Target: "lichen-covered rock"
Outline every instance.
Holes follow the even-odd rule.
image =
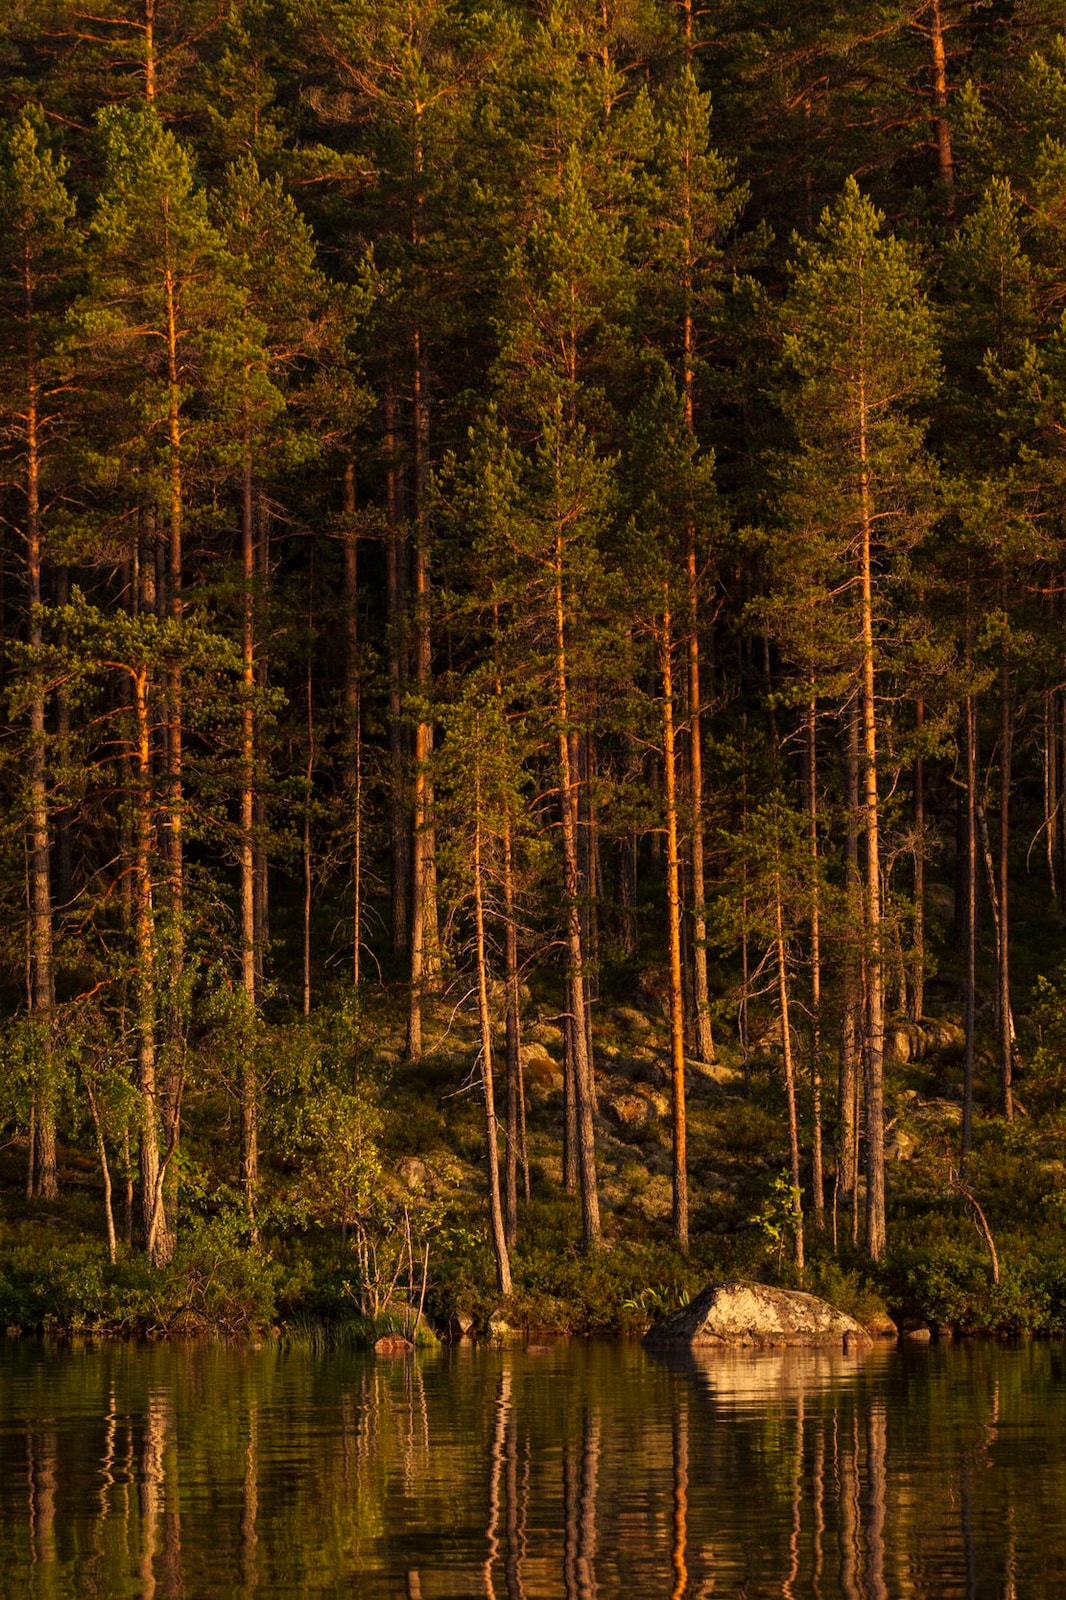
[[[703,1062],[690,1059],[685,1059],[686,1079],[689,1084],[709,1083],[722,1087],[731,1086],[743,1081],[743,1073],[741,1069],[730,1066],[721,1061]]]
[[[649,1343],[699,1348],[748,1346],[757,1347],[845,1345],[849,1347],[871,1343],[869,1334],[857,1321],[815,1296],[743,1280],[711,1285],[691,1302],[656,1325],[645,1336]]]
[[[520,1053],[522,1068],[527,1085],[534,1094],[542,1094],[562,1089],[563,1081],[561,1068],[543,1043],[532,1041],[521,1044]]]
[[[916,1141],[914,1137],[903,1129],[895,1128],[885,1145],[885,1157],[889,1160],[909,1161],[913,1158],[916,1150]]]
[[[617,1094],[603,1101],[603,1110],[623,1131],[638,1131],[646,1127],[652,1115],[652,1109],[646,1097],[636,1094]]]
[[[401,1160],[397,1167],[397,1174],[406,1187],[411,1190],[421,1190],[426,1187],[428,1179],[428,1169],[423,1161],[417,1157],[411,1156]]]
[[[651,1023],[648,1017],[635,1007],[627,1005],[620,1005],[611,1009],[609,1013],[609,1019],[630,1033],[645,1033],[651,1028]]]
[[[965,1044],[965,1032],[956,1022],[942,1018],[923,1018],[917,1022],[904,1019],[888,1020],[885,1029],[885,1062],[897,1065],[927,1060],[934,1056],[953,1057],[961,1053]]]

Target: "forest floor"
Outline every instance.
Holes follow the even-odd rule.
[[[476,1019],[469,1005],[428,1004],[425,1055],[416,1066],[402,1058],[401,999],[383,990],[368,997],[359,1016],[358,1075],[374,1106],[374,1140],[360,1153],[361,1202],[338,1204],[328,1164],[302,1165],[267,1141],[263,1165],[259,1244],[250,1249],[247,1221],[234,1187],[235,1107],[205,1081],[183,1161],[183,1220],[177,1257],[167,1271],[151,1272],[134,1242],[124,1245],[123,1173],[115,1173],[118,1262],[106,1261],[101,1173],[89,1150],[62,1145],[57,1201],[28,1200],[24,1193],[25,1144],[15,1138],[0,1153],[0,1328],[263,1335],[320,1343],[365,1341],[382,1330],[411,1331],[416,1303],[422,1305],[420,1337],[465,1312],[479,1331],[636,1332],[716,1277],[751,1276],[797,1286],[789,1208],[787,1123],[779,1051],[767,1033],[743,1062],[737,1046],[720,1045],[715,1065],[687,1064],[691,1249],[683,1256],[671,1241],[671,1139],[668,1026],[652,979],[633,973],[595,1007],[598,1110],[597,1158],[604,1247],[591,1256],[582,1251],[578,1199],[561,1187],[562,1031],[553,999],[528,995],[523,1057],[528,1107],[529,1201],[520,1193],[511,1298],[500,1302],[487,1236],[484,1117],[477,1073]],[[973,1153],[960,1182],[962,1035],[957,1016],[945,1009],[920,1025],[892,1023],[886,1104],[890,1254],[876,1268],[863,1260],[861,1202],[835,1205],[830,1185],[822,1227],[807,1214],[804,1286],[859,1316],[947,1332],[1011,1334],[1066,1331],[1066,1166],[1058,1095],[1040,1092],[1008,1125],[996,1113],[996,1072],[990,1051],[979,1053]],[[809,1104],[802,1137],[810,1148]]]

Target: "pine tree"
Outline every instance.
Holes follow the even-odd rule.
[[[255,1014],[264,959],[265,849],[255,817],[267,767],[263,728],[257,727],[256,708],[265,679],[263,600],[256,570],[264,554],[256,548],[256,504],[264,477],[310,464],[322,455],[319,437],[313,430],[326,402],[331,409],[347,400],[347,427],[353,428],[362,408],[359,390],[341,382],[349,310],[318,269],[312,231],[278,181],[265,180],[250,157],[230,168],[215,199],[216,227],[225,255],[226,286],[234,301],[224,323],[214,331],[205,355],[204,380],[215,420],[210,445],[223,470],[239,482],[240,530],[240,593],[242,672],[240,822],[239,829],[241,987],[251,1016]],[[242,1183],[252,1215],[258,1176],[258,1100],[253,1039],[241,1074]],[[319,398],[313,381],[299,375],[314,371],[314,361],[329,361],[336,376]]]
[[[57,433],[65,375],[57,364],[57,344],[64,304],[80,248],[73,201],[64,184],[65,163],[48,149],[40,119],[24,111],[7,135],[0,158],[0,211],[6,219],[0,250],[0,347],[4,427],[21,501],[16,523],[23,542],[26,577],[26,642],[29,648],[27,799],[29,874],[29,1002],[36,1019],[40,1054],[39,1078],[34,1091],[34,1136],[30,1147],[28,1188],[49,1200],[57,1194],[55,1100],[51,1069],[55,984],[45,676],[42,662],[44,593],[41,580],[46,558],[46,521],[56,477]]]
[[[877,1260],[886,1246],[883,1099],[885,943],[881,874],[881,803],[878,783],[879,673],[882,663],[893,562],[922,539],[930,521],[933,472],[922,446],[922,430],[912,411],[936,384],[938,364],[932,315],[922,299],[917,265],[904,245],[881,232],[882,218],[851,179],[839,203],[824,213],[814,242],[798,245],[785,318],[784,356],[796,382],[786,406],[797,437],[789,512],[835,544],[852,577],[845,593],[851,602],[859,645],[853,664],[861,724],[861,762],[867,981],[866,1048],[867,1168],[867,1249]]]
[[[674,609],[679,595],[691,599],[693,532],[697,525],[707,527],[713,519],[713,457],[701,456],[693,433],[688,397],[680,398],[668,379],[636,411],[631,423],[631,443],[625,457],[634,510],[623,560],[627,616],[652,639],[659,686],[657,732],[662,755],[664,824],[666,840],[666,882],[673,1119],[673,1231],[680,1249],[687,1250],[689,1241],[680,849],[682,810],[679,792],[678,736],[683,720],[675,687],[676,630]],[[698,703],[689,703],[690,735],[698,719]],[[697,936],[706,939],[701,917],[697,922]],[[697,1053],[703,1049],[696,1029]],[[702,840],[696,858],[702,861]],[[700,995],[697,964],[696,995]]]
[[[499,1293],[509,1296],[512,1288],[505,1196],[500,1172],[493,1053],[491,926],[501,922],[499,906],[506,889],[508,839],[513,841],[514,818],[520,807],[522,780],[513,733],[499,694],[476,672],[467,673],[458,698],[442,712],[446,736],[434,762],[441,821],[448,849],[442,860],[442,892],[472,903],[474,976],[478,1018],[480,1070],[486,1122],[487,1179],[490,1229]],[[516,1132],[513,1115],[508,1116],[508,1137],[512,1141]]]
[[[709,383],[701,337],[705,343],[715,320],[723,262],[723,243],[747,195],[734,185],[731,165],[720,157],[710,144],[710,98],[700,92],[692,64],[687,61],[678,80],[656,101],[657,142],[649,168],[652,184],[644,220],[647,231],[645,278],[649,301],[643,310],[662,320],[660,337],[675,372],[683,400],[685,427],[695,439],[698,400]],[[701,650],[706,572],[706,529],[690,519],[685,523],[685,592],[687,735],[689,766],[689,878],[691,887],[692,951],[695,1047],[698,1060],[713,1060],[706,947],[706,891],[704,857]]]
[[[159,1112],[167,1144],[176,1147],[180,1132],[186,995],[185,810],[182,626],[185,616],[185,538],[191,469],[204,420],[193,421],[190,401],[203,394],[202,379],[211,332],[223,326],[235,302],[223,266],[223,247],[208,215],[207,195],[196,181],[189,154],[151,111],[111,111],[101,115],[106,177],[92,221],[89,255],[90,287],[75,309],[74,337],[92,394],[99,402],[92,421],[110,412],[107,435],[89,451],[102,480],[114,482],[117,471],[136,472],[140,490],[136,505],[153,542],[157,518],[165,551],[155,592],[156,610],[172,624],[166,671],[165,734],[159,754],[165,775],[166,906],[160,929],[153,936],[169,969],[165,991],[164,1062],[159,1091]],[[166,1260],[174,1245],[173,1218],[155,1219],[152,1228],[155,1258]],[[142,1165],[142,1189],[151,1190],[150,1176]],[[172,1189],[178,1168],[170,1163]]]

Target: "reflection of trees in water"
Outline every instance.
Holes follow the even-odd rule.
[[[814,1600],[823,1600],[824,1542],[826,1526],[825,1505],[825,1465],[826,1443],[825,1427],[822,1419],[818,1419],[815,1426],[811,1481],[812,1488],[813,1542],[811,1585]]]
[[[488,1524],[486,1530],[486,1543],[487,1551],[484,1566],[484,1587],[487,1600],[495,1600],[495,1589],[493,1581],[493,1569],[500,1552],[498,1535],[502,1489],[505,1442],[509,1418],[511,1399],[511,1372],[506,1367],[500,1375],[496,1406],[495,1428],[489,1457],[488,1508]]]
[[[507,1526],[507,1538],[505,1571],[508,1600],[526,1600],[523,1578],[523,1562],[526,1551],[526,1539],[529,1492],[529,1442],[527,1437],[523,1457],[521,1487],[519,1480],[519,1452],[517,1423],[512,1410],[509,1410],[505,1439]]]
[[[563,1575],[567,1600],[594,1600],[597,1593],[596,1572],[597,1535],[597,1498],[599,1479],[601,1425],[598,1411],[584,1413],[580,1442],[567,1444],[563,1466],[564,1524]]]
[[[241,1581],[246,1590],[252,1591],[257,1586],[258,1574],[259,1449],[259,1404],[254,1400],[248,1408],[241,1514]]]
[[[525,1600],[523,1565],[526,1543],[526,1522],[528,1511],[528,1438],[521,1481],[519,1473],[519,1438],[513,1403],[513,1372],[505,1365],[499,1374],[493,1435],[489,1454],[488,1517],[485,1536],[486,1554],[483,1570],[483,1582],[486,1600],[496,1600],[496,1568],[501,1561],[506,1600]]]
[[[673,1540],[672,1563],[674,1581],[671,1600],[684,1600],[688,1586],[687,1552],[688,1534],[689,1425],[688,1397],[683,1392],[679,1397],[672,1423],[673,1457]]]
[[[879,1398],[871,1401],[866,1421],[867,1431],[867,1592],[868,1600],[887,1600],[888,1593],[885,1582],[885,1526],[887,1485],[886,1476],[887,1421],[883,1401]]]
[[[845,1600],[888,1600],[885,1578],[886,1462],[887,1430],[883,1404],[874,1398],[866,1413],[864,1430],[859,1406],[849,1407],[849,1416],[833,1416],[833,1484],[836,1496],[840,1591]],[[863,1431],[865,1431],[865,1459],[863,1449]]]
[[[802,1511],[804,1479],[804,1396],[801,1390],[796,1399],[794,1456],[793,1460],[790,1529],[788,1547],[789,1567],[781,1589],[784,1600],[795,1600],[794,1586],[800,1574],[801,1553]]]
[[[647,1366],[638,1351],[571,1348],[539,1359],[520,1352],[445,1353],[434,1362],[315,1361],[272,1353],[101,1350],[69,1364],[51,1355],[23,1384],[20,1414],[3,1388],[6,1459],[0,1479],[0,1546],[5,1550],[2,1592],[41,1600],[72,1591],[170,1600],[319,1590],[359,1583],[369,1593],[433,1600],[443,1592],[485,1595],[486,1600],[580,1600],[649,1593],[680,1600],[739,1593],[793,1600],[958,1600],[987,1591],[1004,1600],[1060,1593],[1063,1555],[1049,1539],[1066,1493],[1066,1464],[1053,1458],[1034,1476],[1026,1450],[1036,1428],[1063,1416],[1058,1355],[1038,1346],[1012,1354],[979,1347],[881,1366],[811,1367],[817,1381],[804,1382],[802,1363],[737,1361],[672,1369]],[[1047,1546],[1048,1575],[1034,1572],[1034,1552]]]
[[[142,1441],[140,1480],[141,1537],[139,1570],[143,1600],[153,1600],[158,1593],[172,1600],[184,1594],[178,1454],[173,1418],[172,1394],[169,1387],[156,1387],[149,1391]]]
[[[35,1571],[34,1594],[44,1596],[54,1593],[56,1546],[56,1511],[58,1442],[53,1428],[27,1433],[27,1490],[31,1564]]]

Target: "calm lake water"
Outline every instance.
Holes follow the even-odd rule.
[[[564,1344],[529,1350],[450,1349],[412,1362],[196,1346],[100,1346],[78,1349],[15,1341],[0,1346],[0,1593],[5,1597],[77,1595],[187,1597],[341,1594],[423,1600],[739,1596],[892,1597],[1060,1597],[1066,1594],[1066,1349],[1058,1345],[968,1345],[841,1354],[730,1354],[665,1364],[633,1344]]]

